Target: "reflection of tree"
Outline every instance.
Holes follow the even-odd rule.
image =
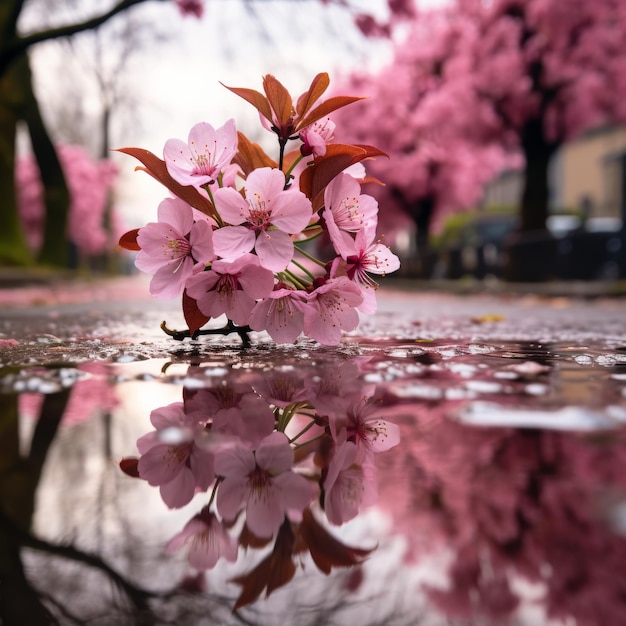
[[[145,612],[148,608],[147,601],[153,594],[134,585],[98,555],[79,549],[71,544],[56,544],[37,537],[31,530],[38,488],[44,467],[62,420],[72,402],[72,393],[69,389],[43,396],[27,455],[21,453],[18,402],[18,396],[5,396],[1,404],[0,469],[0,577],[3,589],[0,595],[0,617],[3,624],[55,624],[59,614],[69,621],[77,623],[60,599],[55,596],[54,586],[43,591],[31,582],[25,570],[22,552],[25,547],[40,554],[82,564],[100,572],[121,591],[136,612]],[[81,400],[80,396],[73,401],[75,411],[80,403],[85,409],[85,397]]]
[[[181,562],[162,554],[163,545],[151,546],[146,531],[152,523],[150,512],[136,506],[142,484],[125,478],[111,461],[110,411],[115,409],[115,388],[110,386],[111,365],[79,366],[89,372],[88,376],[76,374],[71,389],[19,402],[18,396],[3,396],[0,439],[0,581],[11,594],[0,593],[0,621],[4,624],[196,624],[202,618],[218,623],[264,624],[264,608],[253,606],[232,614],[234,600],[193,572],[187,576]],[[294,383],[303,384],[304,370],[263,368],[263,376],[243,368],[237,377],[222,384],[199,365],[189,370],[189,376],[205,382],[209,390],[191,386],[184,395],[191,411],[210,410],[226,421],[239,406],[251,420],[265,398],[280,403],[302,400],[303,389],[294,388]],[[343,617],[363,610],[364,603],[376,603],[376,598],[351,593],[362,584],[358,570],[333,571],[329,578],[298,575],[289,602],[277,599],[286,623],[325,625],[342,622]],[[314,369],[321,376],[306,375],[308,392],[324,398],[320,406],[344,405],[336,395],[341,389],[353,391],[358,368],[346,361],[337,367],[331,365]],[[315,556],[324,572],[357,555],[311,520],[306,525],[310,543],[321,542]],[[49,388],[72,373],[65,367],[47,373],[42,369],[31,374]],[[391,614],[396,623],[415,624],[414,618],[401,620],[399,607],[390,606],[365,623],[388,623]],[[20,418],[29,423],[35,418],[30,451],[20,453],[19,430],[23,434],[28,428],[18,428]],[[240,577],[242,585],[252,582],[254,569]],[[291,531],[286,524],[280,541],[292,541]],[[114,422],[116,438],[128,415]],[[251,393],[253,382],[259,388]]]
[[[626,487],[623,471],[626,455],[623,433],[588,435],[537,430],[469,428],[444,416],[449,407],[440,406],[431,411],[418,410],[420,416],[404,435],[413,442],[401,462],[407,481],[384,492],[398,519],[404,519],[405,529],[418,553],[427,547],[420,540],[439,538],[439,545],[451,547],[455,555],[448,571],[450,586],[446,589],[429,589],[430,599],[449,616],[466,619],[488,619],[500,624],[512,618],[520,600],[513,582],[523,579],[540,585],[545,592],[541,601],[549,617],[572,618],[581,626],[618,626],[623,620],[626,580],[623,565],[626,554],[626,537],[615,526],[617,505],[621,505]]]
[[[50,445],[55,436],[69,392],[47,396],[42,409],[42,416],[46,418],[39,421],[32,437],[28,456],[20,455],[17,397],[5,398],[0,407],[1,430],[0,443],[0,578],[3,588],[0,594],[0,613],[3,623],[12,624],[24,623],[41,624],[50,623],[51,615],[27,579],[21,559],[20,550],[21,545],[20,536],[28,532],[34,509],[35,492]]]

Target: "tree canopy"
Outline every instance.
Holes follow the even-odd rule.
[[[626,120],[626,47],[626,4],[618,0],[573,0],[566,2],[558,0],[458,0],[448,7],[430,12],[416,12],[409,19],[405,35],[395,46],[393,63],[377,75],[352,77],[361,85],[361,92],[377,94],[362,109],[362,115],[348,119],[347,132],[373,133],[373,141],[391,155],[388,164],[377,163],[374,171],[405,200],[405,209],[419,213],[416,202],[427,199],[435,214],[464,208],[476,200],[483,183],[507,162],[505,156],[518,154],[523,160],[525,182],[520,204],[520,231],[544,230],[548,211],[548,165],[562,143],[597,125]],[[369,29],[374,35],[389,32],[389,26],[369,22]],[[406,2],[398,2],[397,14],[407,20]]]

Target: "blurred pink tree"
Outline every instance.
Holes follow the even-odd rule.
[[[524,183],[520,206],[520,231],[545,231],[549,197],[548,170],[553,155],[564,142],[596,125],[626,120],[626,100],[622,97],[626,86],[626,4],[618,0],[575,0],[565,3],[555,0],[458,0],[450,8],[415,14],[408,23],[408,31],[395,48],[393,64],[375,76],[354,78],[376,87],[377,98],[362,106],[362,117],[353,116],[341,122],[349,133],[374,134],[374,141],[392,157],[384,175],[399,204],[406,202],[405,208],[423,230],[428,230],[429,220],[446,206],[456,210],[472,204],[479,196],[482,184],[498,170],[497,151],[517,151],[524,159]],[[379,24],[373,19],[361,16],[360,23],[366,33],[377,35],[391,33],[391,24]],[[391,13],[406,18],[409,13],[405,2],[390,2]]]
[[[414,69],[422,64],[401,54],[398,48],[394,65],[387,70],[393,78],[389,81],[380,76],[352,76],[350,88],[372,96],[361,105],[361,115],[338,113],[339,126],[362,143],[373,143],[389,154],[390,159],[379,159],[366,165],[368,174],[384,182],[384,186],[375,185],[369,190],[386,210],[380,214],[380,228],[385,232],[393,232],[404,219],[408,218],[415,228],[415,242],[420,262],[420,273],[428,275],[428,243],[431,232],[439,227],[445,217],[451,213],[472,208],[481,197],[484,185],[504,166],[505,152],[494,142],[471,142],[464,129],[469,118],[453,92],[417,92],[419,82]],[[434,49],[424,47],[424,53],[433,54]],[[442,47],[441,62],[447,53]]]
[[[105,215],[117,174],[115,165],[109,160],[94,161],[81,146],[62,145],[56,148],[63,170],[68,187],[70,198],[66,240],[71,242],[76,248],[81,260],[105,253],[113,248],[124,229],[115,210],[111,211],[111,232],[106,232]],[[36,160],[30,155],[18,159],[16,169],[16,185],[19,214],[29,247],[35,252],[39,251],[43,243],[45,212],[43,184]]]

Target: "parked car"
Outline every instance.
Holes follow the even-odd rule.
[[[553,251],[549,256],[551,268],[549,277],[566,280],[575,279],[583,280],[610,279],[624,275],[624,243],[621,220],[612,218],[590,218],[583,222],[578,216],[562,214],[549,216],[546,226],[551,237],[543,237],[541,241],[534,242],[530,237],[523,245],[527,246],[532,254],[533,247],[548,244]],[[435,273],[436,277],[456,279],[468,275],[481,279],[489,276],[504,277],[508,258],[507,249],[517,223],[517,216],[509,214],[482,214],[472,217],[446,234],[439,249]]]

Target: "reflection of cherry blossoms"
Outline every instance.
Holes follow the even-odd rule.
[[[153,411],[150,419],[156,430],[141,437],[137,442],[137,448],[142,455],[138,463],[139,476],[147,480],[150,485],[159,486],[162,499],[169,507],[181,507],[191,501],[196,490],[206,491],[214,480],[214,461],[212,452],[195,444],[194,437],[202,431],[202,423],[185,413],[182,402],[177,402]]]
[[[275,432],[261,441],[255,452],[240,446],[227,447],[219,451],[216,460],[216,471],[223,479],[218,492],[217,501],[218,512],[227,520],[233,521],[239,512],[245,508],[247,528],[258,538],[268,538],[274,536],[290,511],[300,514],[311,500],[311,487],[304,477],[293,472],[294,454],[287,438],[283,433]]]
[[[103,363],[94,362],[81,364],[76,367],[76,372],[67,371],[66,384],[71,384],[71,389],[67,404],[63,410],[62,425],[74,425],[87,421],[95,415],[99,415],[112,411],[119,403],[115,390],[109,379],[111,372],[111,366]],[[34,417],[39,416],[44,400],[44,393],[21,393],[18,397],[20,414]],[[50,384],[50,393],[59,392],[64,385],[55,382]]]
[[[189,562],[195,569],[202,570],[213,568],[221,558],[233,562],[237,557],[237,549],[236,542],[225,527],[209,509],[207,506],[186,524],[182,531],[172,538],[165,549],[168,554],[174,552],[189,544]]]
[[[445,416],[451,406],[419,407],[403,432],[404,439],[412,443],[403,458],[386,457],[393,467],[379,468],[385,476],[387,471],[404,480],[386,480],[384,499],[399,527],[404,531],[417,557],[438,546],[454,554],[448,570],[448,586],[427,589],[431,601],[451,618],[505,624],[512,620],[522,599],[512,581],[522,579],[537,584],[544,594],[539,601],[550,618],[575,620],[579,626],[620,626],[626,609],[626,576],[622,575],[626,554],[626,538],[615,511],[622,505],[626,486],[623,470],[626,462],[626,449],[620,432],[600,436],[529,429],[468,427]]]
[[[267,585],[267,593],[288,582],[295,573],[300,552],[309,551],[317,567],[327,574],[333,567],[357,565],[368,552],[345,545],[329,535],[322,525],[323,518],[338,526],[355,517],[376,498],[376,457],[399,442],[397,426],[382,418],[374,399],[375,385],[363,385],[359,378],[361,360],[355,359],[326,367],[285,367],[266,372],[232,369],[218,378],[206,377],[201,366],[191,366],[188,375],[204,381],[202,388],[185,390],[183,401],[153,410],[150,418],[155,430],[141,437],[136,443],[141,456],[136,460],[125,458],[121,466],[126,472],[159,487],[162,499],[168,507],[179,508],[200,497],[205,501],[202,510],[167,544],[168,553],[187,546],[190,565],[200,570],[213,568],[221,559],[234,561],[238,545],[248,550],[273,544],[273,552],[248,574],[235,580],[243,589],[237,606],[252,602]],[[278,580],[266,579],[269,570],[282,572]]]

